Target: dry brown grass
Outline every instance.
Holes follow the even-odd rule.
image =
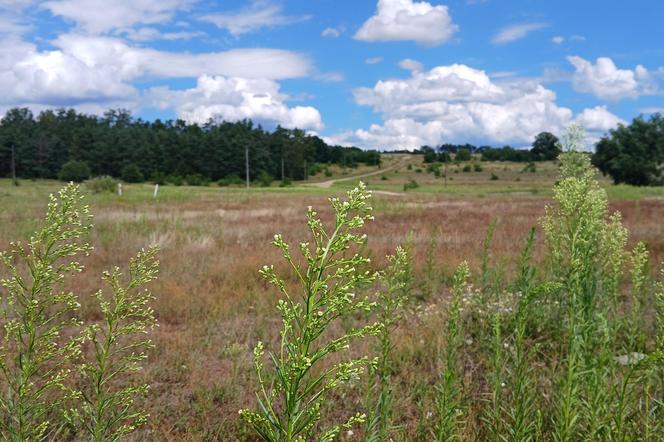
[[[148,200],[119,200],[113,197],[93,198],[95,221],[94,245],[97,251],[85,262],[87,270],[73,288],[85,300],[96,291],[101,270],[124,263],[140,248],[154,243],[160,246],[161,273],[152,290],[157,297],[155,308],[161,326],[153,333],[157,349],[150,354],[143,376],[153,384],[149,400],[150,424],[139,437],[149,440],[243,440],[250,438],[239,421],[237,410],[253,403],[254,375],[251,366],[251,350],[259,339],[274,349],[280,324],[274,308],[278,294],[260,279],[257,271],[263,264],[272,263],[283,269],[278,251],[269,244],[274,233],[281,232],[290,243],[305,240],[304,210],[310,205],[317,207],[325,220],[330,220],[326,197],[319,192],[241,193],[215,190],[188,197],[167,199],[156,204]],[[426,418],[430,389],[440,371],[435,357],[444,323],[445,283],[457,264],[466,258],[475,270],[478,266],[487,225],[494,219],[498,222],[490,252],[492,267],[507,275],[513,271],[514,261],[531,226],[536,225],[548,200],[544,197],[521,195],[451,198],[441,194],[415,193],[404,196],[375,196],[376,220],[368,226],[368,252],[378,265],[412,232],[414,264],[419,283],[423,278],[423,269],[432,228],[438,230],[435,252],[436,289],[432,298],[413,304],[395,334],[397,421],[412,435]],[[7,186],[2,188],[0,222],[0,249],[5,249],[9,240],[24,238],[33,230],[42,214],[47,192],[55,188],[54,184],[19,190],[24,194],[19,204]],[[664,200],[645,199],[638,201],[613,201],[613,209],[620,210],[631,235],[630,242],[646,241],[653,263],[664,261]],[[471,354],[465,354],[466,377],[476,379],[481,368]],[[362,399],[355,389],[339,399],[349,410]],[[97,319],[91,302],[84,302],[83,319]],[[537,245],[536,259],[541,260],[541,244]]]

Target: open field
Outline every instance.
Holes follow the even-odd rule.
[[[252,348],[259,339],[269,348],[277,345],[280,322],[274,307],[279,295],[259,277],[257,270],[268,262],[285,271],[279,252],[269,243],[276,232],[293,244],[305,240],[305,207],[315,206],[325,221],[331,221],[327,197],[338,196],[358,182],[349,176],[377,172],[374,167],[351,171],[334,170],[332,177],[317,176],[315,181],[336,180],[328,189],[302,183],[288,188],[255,189],[163,186],[156,201],[149,185],[125,185],[124,196],[90,193],[87,198],[95,217],[92,243],[96,250],[85,262],[86,272],[72,287],[82,300],[84,320],[97,320],[89,298],[97,289],[101,271],[125,263],[139,248],[154,244],[160,246],[161,276],[151,287],[157,298],[154,306],[160,324],[153,337],[156,345],[142,374],[152,385],[147,407],[151,416],[148,427],[141,431],[139,440],[250,440],[248,430],[240,423],[237,410],[254,404],[255,378],[252,368]],[[427,393],[436,382],[439,368],[435,349],[441,349],[449,282],[457,264],[468,259],[476,282],[486,229],[494,219],[497,223],[489,254],[492,282],[504,287],[515,272],[515,262],[530,228],[539,224],[557,176],[556,164],[538,163],[536,172],[523,172],[524,163],[481,163],[482,171],[463,172],[462,166],[449,165],[447,181],[428,172],[420,157],[392,157],[382,167],[388,171],[366,177],[370,189],[379,190],[374,197],[375,220],[367,226],[369,240],[366,250],[378,267],[385,264],[384,257],[412,236],[416,291],[405,316],[395,333],[395,423],[407,434],[422,434],[432,402]],[[619,210],[629,231],[629,247],[642,240],[648,245],[653,271],[664,257],[664,189],[614,186],[602,178],[609,195],[611,209]],[[6,179],[0,182],[0,249],[6,249],[10,240],[25,239],[39,224],[49,194],[61,187],[61,182],[23,182],[16,188]],[[465,375],[480,395],[484,384],[482,359],[477,357],[484,344],[470,339],[464,357]],[[358,390],[347,389],[336,399],[348,410],[359,409],[362,398]],[[538,230],[534,255],[544,275],[547,271],[543,259],[541,234]],[[416,180],[419,187],[404,192],[404,184]],[[369,349],[355,346],[358,354]],[[340,408],[331,414],[346,415]],[[471,414],[476,426],[480,417]],[[347,433],[342,438],[356,440]]]

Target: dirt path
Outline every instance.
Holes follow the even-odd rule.
[[[335,183],[344,181],[349,180],[354,180],[376,175],[385,173],[400,167],[407,165],[409,161],[407,157],[389,167],[364,174],[347,177],[334,179],[315,183],[309,183],[306,185],[310,186],[324,188],[329,188]]]

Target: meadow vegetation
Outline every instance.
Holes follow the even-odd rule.
[[[151,185],[126,185],[123,197],[91,187],[67,188],[49,201],[46,196],[61,186],[54,182],[0,183],[0,248],[11,250],[4,257],[2,299],[6,337],[3,343],[2,388],[10,392],[1,403],[3,432],[15,440],[44,437],[112,440],[122,437],[143,440],[491,440],[661,440],[663,434],[664,269],[663,202],[660,189],[612,185],[595,173],[586,155],[573,151],[576,140],[558,162],[538,162],[536,172],[524,171],[523,164],[466,161],[482,167],[449,164],[431,168],[414,157],[389,157],[369,180],[374,195],[340,170],[331,170],[331,188],[300,186],[245,190],[236,188],[165,186],[154,199]],[[118,269],[102,274],[110,290],[99,293],[99,273],[129,260],[130,272],[123,278]],[[93,229],[79,192],[95,212]],[[350,189],[347,196],[326,203],[328,195]],[[31,238],[25,247],[9,244],[17,238]],[[160,276],[156,280],[156,246],[159,250]],[[418,182],[404,194],[404,184]],[[40,215],[48,201],[47,220]]]

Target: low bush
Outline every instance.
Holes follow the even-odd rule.
[[[72,160],[65,163],[61,168],[58,174],[58,179],[62,181],[80,183],[91,177],[91,172],[90,168],[85,161],[80,161]]]
[[[219,180],[217,184],[221,187],[240,185],[244,185],[245,184],[245,180],[244,180],[237,175],[233,174],[231,174]]]
[[[258,176],[257,179],[258,182],[261,187],[270,187],[274,179],[270,174],[265,171],[261,171]]]
[[[178,175],[173,175],[166,177],[166,183],[171,184],[175,186],[181,186],[184,184],[184,180],[182,176]]]
[[[208,186],[209,182],[208,178],[200,174],[192,174],[185,176],[185,180],[188,186]]]
[[[119,180],[109,176],[101,176],[85,181],[84,185],[86,189],[87,189],[93,193],[113,193],[117,192]]]
[[[135,163],[131,163],[124,166],[121,171],[121,179],[128,183],[140,183],[145,181],[145,178],[139,167]]]
[[[419,187],[419,183],[416,180],[412,179],[409,182],[404,184],[403,186],[403,190],[406,191],[418,188]]]
[[[522,170],[521,173],[535,173],[537,170],[536,165],[535,163],[531,161],[526,164]]]

